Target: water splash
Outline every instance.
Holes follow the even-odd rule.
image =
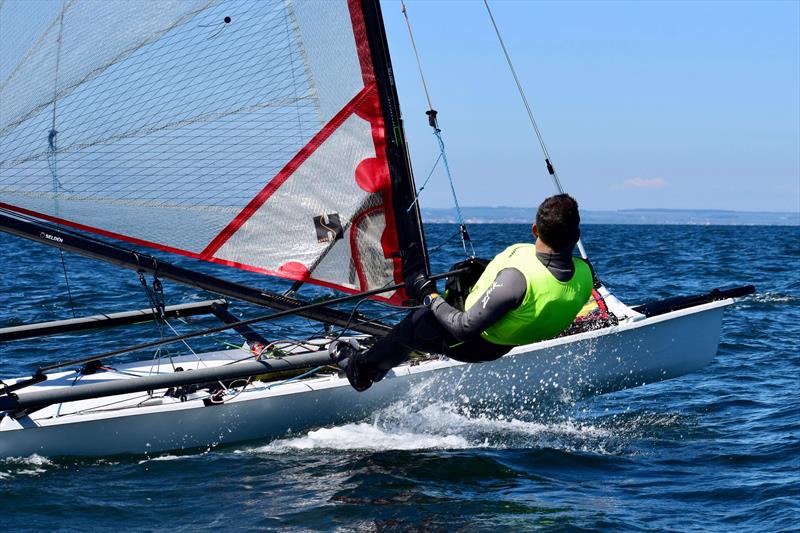
[[[793,295],[774,292],[766,292],[753,295],[742,300],[744,302],[768,303],[791,304],[795,304],[800,303],[800,297]]]
[[[201,457],[207,453],[201,453],[199,454],[185,454],[183,455],[167,454],[150,457],[138,461],[139,465],[151,462],[171,461],[178,460],[183,460],[187,459]]]
[[[49,459],[45,457],[35,454],[25,457],[12,457],[6,458],[0,461],[0,465],[7,465],[8,469],[0,470],[0,480],[4,480],[19,476],[37,476],[46,472],[48,467],[54,466],[54,463]]]
[[[471,412],[464,406],[447,402],[437,402],[420,408],[412,403],[399,402],[375,414],[371,422],[354,423],[311,431],[302,436],[279,439],[267,445],[247,450],[252,453],[285,453],[299,450],[372,451],[415,450],[457,450],[475,448],[526,448],[549,447],[568,450],[587,450],[608,453],[606,443],[614,438],[614,432],[606,428],[565,418],[549,421],[538,421],[510,415]]]
[[[440,449],[460,449],[473,447],[464,437],[457,435],[441,435],[408,431],[397,428],[384,428],[377,424],[359,423],[311,431],[303,437],[283,439],[249,451],[258,453],[271,452],[283,452],[293,450],[317,450],[321,449],[374,451]]]

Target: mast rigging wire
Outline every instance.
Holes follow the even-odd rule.
[[[413,52],[414,52],[419,72],[423,87],[428,104],[429,110],[432,110],[433,108],[427,84],[424,75],[414,38],[406,8],[404,1],[401,1],[401,9],[404,16],[412,46]]]
[[[61,52],[63,36],[64,15],[67,8],[66,0],[62,6],[59,18],[59,29],[57,39],[57,46],[54,79],[53,84],[53,100],[51,129],[48,133],[47,142],[48,142],[47,157],[48,167],[51,173],[53,189],[54,213],[57,219],[59,215],[58,202],[59,191],[63,188],[58,177],[57,164],[57,135],[56,124],[58,93],[58,86]],[[73,318],[77,318],[75,307],[73,299],[63,250],[59,248],[60,259],[68,295],[68,300]]]
[[[501,34],[487,0],[483,0],[488,14],[498,39],[507,63],[516,84],[517,88],[527,112],[529,119],[534,130],[545,158],[548,173],[552,176],[554,182],[559,193],[565,193],[561,183],[543,139],[541,132],[534,118],[532,110],[520,81],[515,70]],[[580,239],[579,238],[577,245],[581,256],[584,260],[588,258],[587,254]]]
[[[409,207],[409,211],[418,201],[419,195],[424,188],[441,159],[448,179],[460,229],[460,233],[463,249],[466,256],[475,257],[475,251],[474,246],[469,236],[459,203],[447,157],[444,143],[438,123],[437,114],[439,113],[433,108],[427,84],[424,75],[423,70],[413,34],[405,3],[401,0],[402,12],[404,16],[419,72],[429,109],[426,113],[429,118],[429,124],[433,129],[440,150],[440,154],[435,163],[433,168],[424,183],[421,189],[416,192],[414,201]],[[467,243],[469,243],[471,254],[467,250]]]

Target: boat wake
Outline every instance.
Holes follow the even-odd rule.
[[[405,398],[377,411],[367,420],[318,429],[272,441],[268,444],[241,450],[248,453],[280,454],[310,451],[363,451],[372,452],[410,450],[515,449],[551,449],[571,453],[594,453],[604,455],[628,454],[631,441],[665,433],[671,429],[691,425],[690,421],[670,413],[658,413],[627,410],[612,414],[584,417],[582,413],[594,412],[590,405],[579,402],[565,387],[555,391],[549,387],[524,401],[475,403],[465,396],[458,399],[433,400],[428,380],[415,385]]]
[[[266,444],[246,447],[208,449],[134,457],[133,464],[146,465],[155,462],[185,461],[211,455],[284,455],[314,453],[415,451],[438,450],[452,451],[476,449],[493,450],[511,449],[554,450],[567,453],[586,453],[600,455],[630,455],[630,442],[650,438],[661,438],[675,430],[681,433],[692,426],[691,421],[674,414],[630,411],[582,420],[575,416],[574,403],[569,410],[564,406],[552,405],[549,413],[521,410],[513,413],[473,412],[462,404],[441,401],[422,405],[419,400],[398,402],[373,414],[371,420],[312,430],[299,435],[275,440]],[[83,461],[51,459],[36,454],[26,457],[14,457],[0,460],[0,482],[23,476],[39,476],[58,469],[113,464],[118,462],[101,459]]]
[[[246,450],[250,453],[285,453],[312,450],[357,451],[425,450],[455,450],[477,448],[515,448],[550,447],[571,451],[588,449],[604,453],[604,443],[613,437],[613,431],[596,425],[565,418],[547,421],[532,421],[529,412],[512,415],[473,414],[459,405],[447,402],[439,402],[420,408],[412,404],[399,402],[376,413],[371,422],[353,423],[310,431],[304,435],[276,440],[266,445]]]
[[[311,431],[302,437],[282,439],[249,451],[258,453],[269,452],[281,452],[295,450],[353,450],[376,451],[399,450],[449,449],[463,449],[473,447],[472,443],[461,435],[428,433],[423,431],[412,431],[398,427],[392,428],[382,427],[378,424],[358,423]]]

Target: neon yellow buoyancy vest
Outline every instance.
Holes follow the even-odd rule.
[[[495,257],[489,264],[466,298],[465,310],[479,303],[480,296],[489,288],[500,271],[507,268],[515,268],[523,274],[527,283],[526,295],[518,308],[512,310],[482,333],[482,337],[495,344],[504,345],[520,345],[532,343],[555,336],[569,326],[580,310],[590,297],[593,283],[590,269],[587,263],[580,259],[573,258],[575,273],[568,282],[559,282],[536,257],[535,244],[517,244],[509,247]]]

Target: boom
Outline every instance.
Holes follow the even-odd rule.
[[[0,212],[0,230],[37,242],[150,275],[154,275],[196,288],[281,311],[300,308],[307,304],[306,302],[226,280],[174,265],[151,256],[81,236],[71,232],[56,228],[46,223],[29,221]],[[316,307],[298,311],[298,316],[372,335],[383,336],[389,331],[389,327],[359,314],[353,316],[349,313],[323,307]]]

